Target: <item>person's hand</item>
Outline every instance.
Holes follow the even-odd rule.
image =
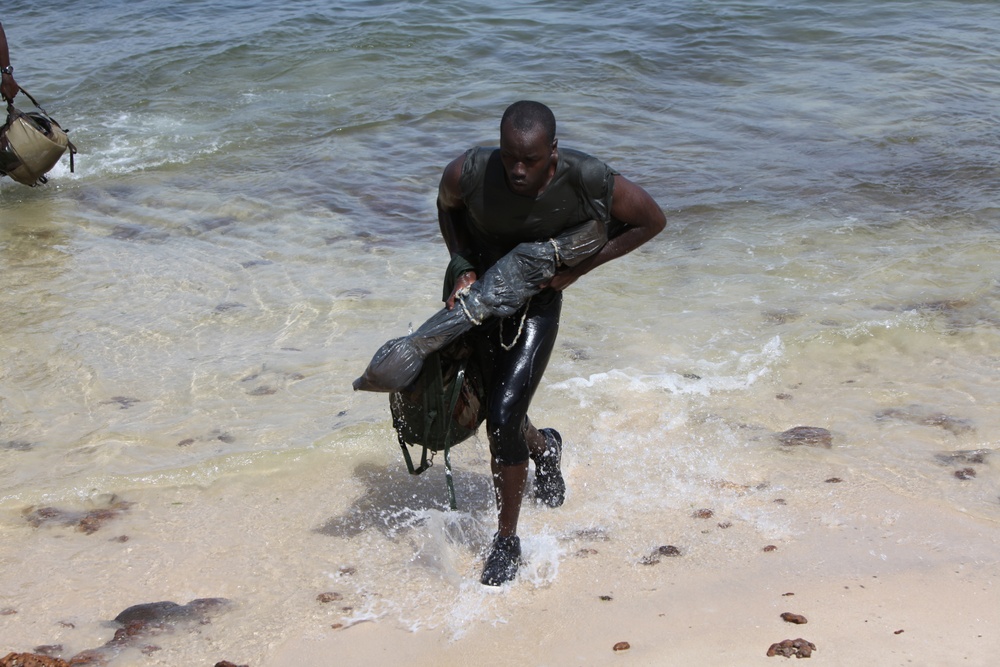
[[[467,271],[460,276],[457,280],[451,294],[446,302],[448,310],[452,310],[455,304],[456,295],[477,281],[477,274],[473,271]]]
[[[14,98],[21,90],[12,75],[4,74],[0,76],[0,95],[2,95],[3,99],[9,102],[12,102]]]

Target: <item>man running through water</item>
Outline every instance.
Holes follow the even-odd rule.
[[[445,167],[438,194],[439,225],[452,258],[447,272],[452,286],[446,304],[453,309],[457,293],[477,280],[492,265],[521,242],[546,240],[571,227],[598,218],[608,226],[609,241],[595,254],[572,268],[564,267],[516,314],[488,324],[474,332],[487,379],[487,427],[498,516],[498,529],[485,562],[481,583],[496,587],[515,578],[521,555],[517,526],[530,458],[535,464],[534,497],[553,508],[564,502],[565,485],[561,472],[562,439],[557,430],[550,428],[537,429],[526,415],[554,346],[562,303],[562,291],[594,268],[632,251],[662,231],[666,222],[663,212],[649,194],[599,160],[578,151],[557,148],[555,117],[549,108],[535,101],[518,101],[507,108],[500,122],[500,148],[472,148]]]

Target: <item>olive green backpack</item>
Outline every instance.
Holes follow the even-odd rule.
[[[5,175],[25,185],[34,186],[47,182],[46,175],[65,153],[69,151],[71,172],[75,170],[74,157],[77,151],[75,145],[69,141],[66,132],[38,103],[23,87],[20,92],[32,102],[39,111],[26,113],[17,109],[9,101],[7,107],[7,121],[0,128],[0,175]]]
[[[389,399],[393,422],[409,473],[417,476],[432,466],[434,454],[443,450],[451,510],[457,509],[449,452],[452,447],[474,434],[485,417],[486,405],[484,380],[471,345],[461,339],[453,344],[427,357],[419,377],[404,390],[390,394]],[[420,465],[415,467],[408,446],[422,446]]]

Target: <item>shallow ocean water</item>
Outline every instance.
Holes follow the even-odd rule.
[[[808,521],[834,526],[849,520],[847,498],[872,488],[933,503],[993,527],[1000,512],[997,458],[962,464],[942,454],[997,449],[1000,318],[996,32],[1000,9],[990,2],[752,2],[516,3],[494,8],[467,2],[301,3],[59,3],[53,12],[15,0],[2,13],[18,80],[66,127],[80,148],[75,175],[62,163],[40,189],[0,180],[0,606],[0,652],[62,641],[68,654],[105,643],[115,630],[105,622],[136,602],[227,596],[237,607],[204,628],[162,639],[160,653],[121,655],[116,664],[161,664],[209,656],[262,663],[283,637],[378,618],[413,628],[444,628],[458,638],[476,623],[501,623],[540,591],[583,586],[581,548],[630,567],[667,539],[709,565],[764,542],[794,540]],[[561,144],[596,154],[651,192],[667,213],[669,229],[641,250],[584,278],[567,293],[559,343],[532,411],[534,422],[559,428],[567,441],[568,504],[557,513],[526,505],[522,523],[527,561],[517,586],[496,597],[474,583],[493,525],[485,439],[464,442],[454,453],[460,510],[450,513],[440,464],[420,479],[406,477],[383,396],[352,393],[350,385],[382,342],[418,325],[438,308],[446,253],[436,231],[434,199],[442,166],[470,145],[494,143],[502,108],[518,98],[537,98],[555,109]],[[79,512],[107,506],[112,495],[133,505],[93,534],[25,521],[25,509],[51,506]],[[781,447],[773,435],[802,424],[831,430],[831,449]],[[733,527],[706,535],[690,513],[704,507]],[[338,606],[316,604],[316,594],[331,589],[345,596]],[[823,481],[834,476],[853,482],[853,491]],[[953,473],[968,466],[976,478],[959,481]]]

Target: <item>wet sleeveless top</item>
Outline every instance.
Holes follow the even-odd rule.
[[[603,162],[579,151],[559,148],[555,174],[543,193],[536,198],[516,195],[507,188],[499,148],[476,147],[466,152],[460,182],[462,198],[468,210],[468,227],[478,258],[469,258],[481,272],[520,243],[551,238],[568,228],[591,219],[598,219],[611,224],[611,208],[615,171]]]

